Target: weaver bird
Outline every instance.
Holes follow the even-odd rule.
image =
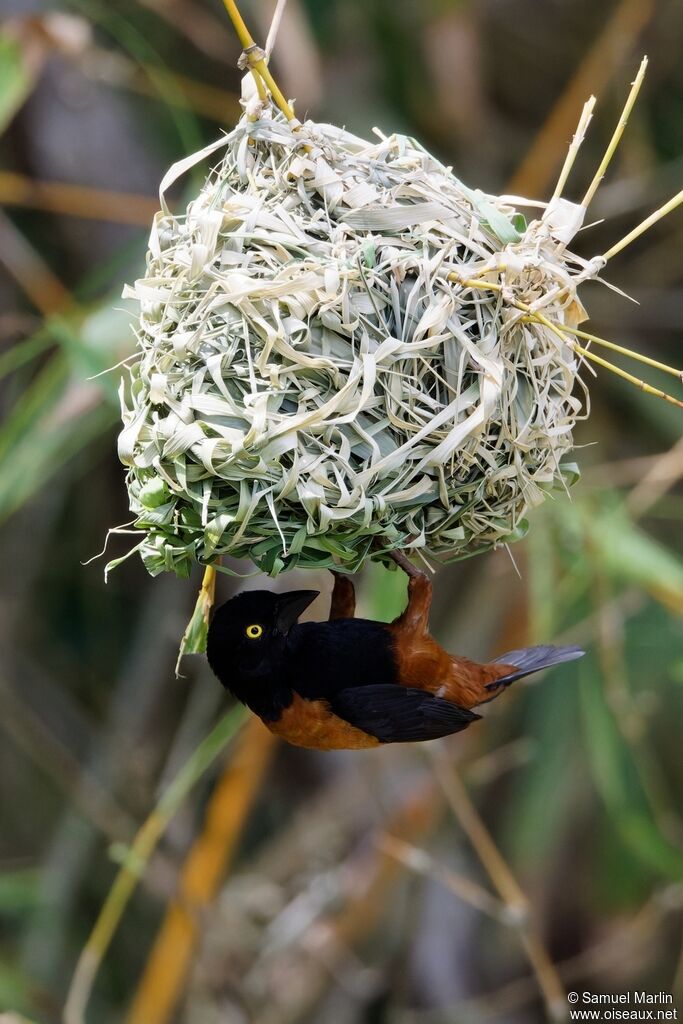
[[[216,610],[208,630],[207,655],[211,668],[223,686],[261,718],[270,731],[298,746],[320,749],[367,748],[387,743],[430,740],[459,732],[481,717],[472,710],[496,697],[514,681],[541,669],[580,657],[584,652],[576,647],[541,646],[512,651],[484,665],[445,651],[429,633],[431,585],[426,576],[410,566],[407,609],[390,624],[355,617],[355,590],[349,578],[336,573],[329,621],[298,623],[298,618],[320,592],[308,590],[277,594],[266,591],[242,592]]]

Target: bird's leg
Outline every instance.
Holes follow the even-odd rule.
[[[389,556],[409,575],[408,590],[408,604],[402,615],[395,620],[396,627],[403,631],[417,635],[423,635],[429,632],[429,616],[432,598],[432,587],[431,582],[425,573],[414,566],[402,552],[392,551]]]
[[[331,601],[329,620],[345,618],[353,618],[355,614],[355,591],[353,583],[348,575],[331,570],[334,577],[334,584]]]
[[[410,578],[408,585],[408,605],[397,621],[401,629],[416,635],[423,635],[429,632],[429,619],[432,597],[432,586],[430,581],[424,573],[420,573]]]

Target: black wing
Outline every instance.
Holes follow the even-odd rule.
[[[340,717],[384,743],[422,741],[443,737],[461,731],[481,716],[417,688],[408,688],[395,684],[371,684],[364,686],[342,690],[330,698],[331,709]]]

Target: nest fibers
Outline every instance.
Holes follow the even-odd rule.
[[[290,567],[342,565],[352,571],[380,549],[416,549],[445,558],[465,557],[522,536],[527,510],[576,473],[561,462],[572,447],[572,429],[583,408],[574,392],[578,361],[569,335],[535,319],[535,310],[557,325],[575,325],[585,317],[575,286],[598,269],[566,251],[585,211],[561,199],[545,204],[489,196],[467,187],[412,139],[393,134],[370,143],[329,124],[293,124],[264,112],[257,121],[244,117],[225,138],[173,167],[162,183],[162,209],[151,231],[146,276],[128,290],[140,303],[139,352],[122,395],[124,428],[118,441],[136,524],[145,534],[137,548],[150,572],[188,573],[194,559],[206,564],[224,555],[250,559],[271,576]],[[220,149],[223,157],[183,216],[172,215],[163,202],[163,190],[195,162]],[[528,226],[516,206],[539,207],[543,214]]]

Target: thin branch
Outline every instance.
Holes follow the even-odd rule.
[[[266,60],[269,60],[276,41],[282,19],[286,6],[287,0],[277,0],[276,7],[272,19],[265,46]]]
[[[584,106],[577,127],[568,150],[550,202],[552,202],[561,196],[581,146],[584,140],[589,125],[593,115],[593,111],[597,98],[592,94]]]
[[[656,223],[674,210],[683,203],[683,190],[681,190],[665,204],[654,212],[602,255],[601,259],[606,262],[624,249]]]
[[[403,552],[397,550],[393,550],[388,553],[390,558],[399,566],[404,570],[409,577],[414,578],[427,575],[423,571],[414,566]]]
[[[584,208],[588,207],[594,196],[616,151],[631,114],[644,79],[649,59],[645,56],[642,60],[616,127],[600,164],[581,202]]]
[[[225,6],[247,58],[251,69],[257,72],[270,92],[277,106],[289,121],[295,121],[296,117],[293,109],[282,93],[269,70],[264,52],[257,46],[246,25],[240,13],[235,0],[223,0]]]
[[[507,908],[505,904],[494,897],[481,886],[464,876],[458,874],[440,864],[425,850],[389,834],[382,834],[376,838],[376,843],[383,852],[394,858],[412,871],[425,877],[434,879],[461,900],[474,908],[503,923],[507,922]]]

